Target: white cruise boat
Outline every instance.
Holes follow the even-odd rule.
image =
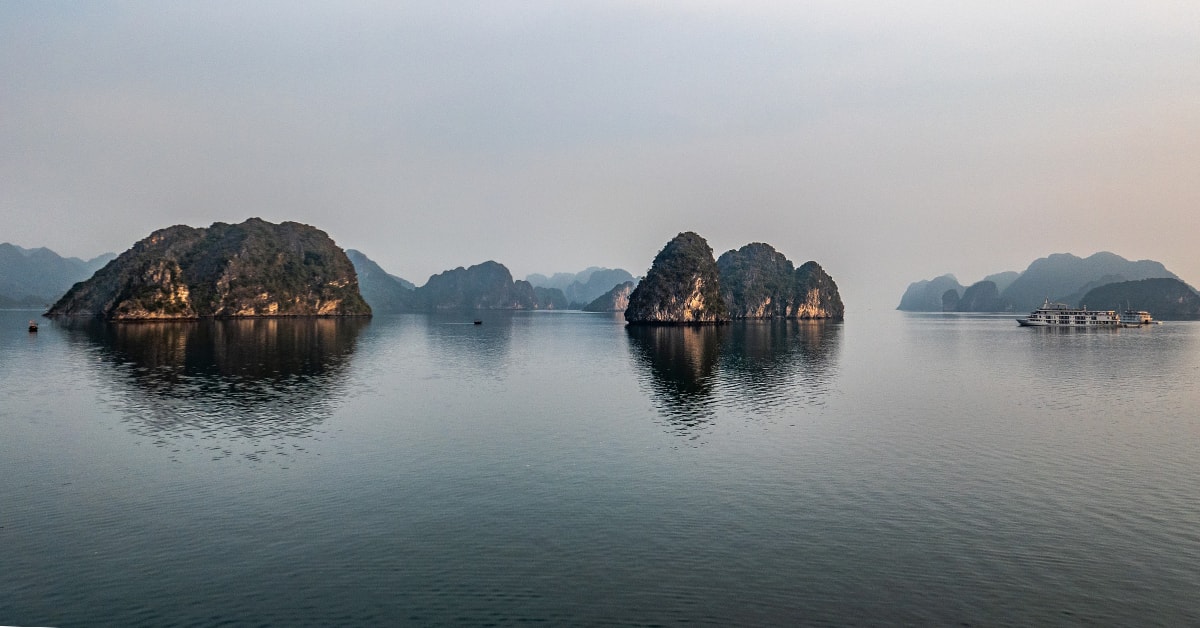
[[[1154,320],[1149,312],[1145,311],[1126,310],[1121,315],[1120,320],[1122,327],[1137,327],[1147,325],[1154,325],[1159,323]]]
[[[1066,304],[1060,303],[1051,303],[1047,299],[1043,306],[1030,313],[1028,317],[1016,319],[1021,326],[1042,327],[1066,327],[1075,328],[1118,327],[1123,323],[1115,310],[1090,310],[1086,308],[1073,308]]]

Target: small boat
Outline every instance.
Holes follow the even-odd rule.
[[[38,330],[38,323],[34,320],[30,320],[28,330],[30,332],[36,333]]]
[[[1138,327],[1146,325],[1153,325],[1159,323],[1154,320],[1149,312],[1145,311],[1126,310],[1121,314],[1120,321],[1122,327]]]
[[[1073,308],[1066,304],[1060,303],[1050,303],[1047,298],[1042,307],[1032,311],[1028,317],[1016,319],[1020,326],[1041,327],[1063,327],[1078,328],[1119,327],[1122,323],[1115,310],[1089,310],[1085,307],[1081,308]]]
[[[473,324],[476,325],[482,325],[483,323],[483,321],[478,319],[476,319]]]

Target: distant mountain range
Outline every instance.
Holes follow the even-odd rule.
[[[41,308],[57,300],[76,283],[87,279],[111,260],[116,258],[115,254],[107,253],[86,261],[72,257],[63,257],[48,248],[27,249],[8,243],[0,243],[0,307],[18,307]]]
[[[411,282],[387,273],[375,262],[359,251],[349,250],[347,254],[357,273],[361,294],[375,313],[425,312],[437,311],[506,309],[567,309],[568,301],[561,290],[534,286],[527,281],[513,280],[510,271],[503,265],[492,260],[468,267],[458,267],[432,276],[423,286],[417,287]]]
[[[915,282],[908,287],[897,309],[907,311],[957,311],[962,312],[1029,311],[1041,305],[1045,300],[1092,307],[1085,298],[1089,291],[1107,285],[1149,279],[1180,279],[1159,262],[1148,260],[1131,261],[1110,252],[1100,252],[1085,258],[1063,253],[1037,259],[1023,272],[1008,272],[991,275],[967,287],[962,286],[953,275],[948,274],[929,280]]]
[[[636,284],[635,278],[627,270],[598,267],[590,267],[577,273],[556,273],[550,277],[540,274],[531,274],[526,277],[527,281],[536,288],[560,289],[572,309],[582,309],[620,284],[631,281]]]
[[[1127,309],[1148,311],[1157,320],[1200,320],[1200,294],[1185,283],[1177,279],[1165,278],[1157,278],[1107,284],[1093,289],[1086,293],[1080,301],[1092,309],[1115,310],[1119,311]]]

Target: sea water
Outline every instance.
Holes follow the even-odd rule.
[[[0,624],[73,626],[306,625],[1197,625],[1200,611],[1200,323],[1171,323],[1139,329],[1073,331],[1019,328],[1012,317],[867,312],[838,323],[756,322],[706,328],[635,328],[613,315],[558,312],[378,316],[371,320],[261,320],[68,326],[44,320],[36,335],[25,331],[31,312],[0,312]]]

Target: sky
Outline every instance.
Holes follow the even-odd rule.
[[[952,272],[964,285],[1060,251],[1083,256],[1106,249],[1130,259],[1157,259],[1194,286],[1200,280],[1200,3],[1192,1],[925,2],[491,1],[481,2],[0,2],[0,240],[84,258],[125,250],[157,228],[262,219],[308,223],[418,285],[438,271],[492,259],[507,265],[517,278],[607,265],[643,275],[662,246],[679,231],[697,231],[718,254],[751,242],[768,242],[798,264],[816,259],[838,282],[848,309],[894,308],[908,283]]]

